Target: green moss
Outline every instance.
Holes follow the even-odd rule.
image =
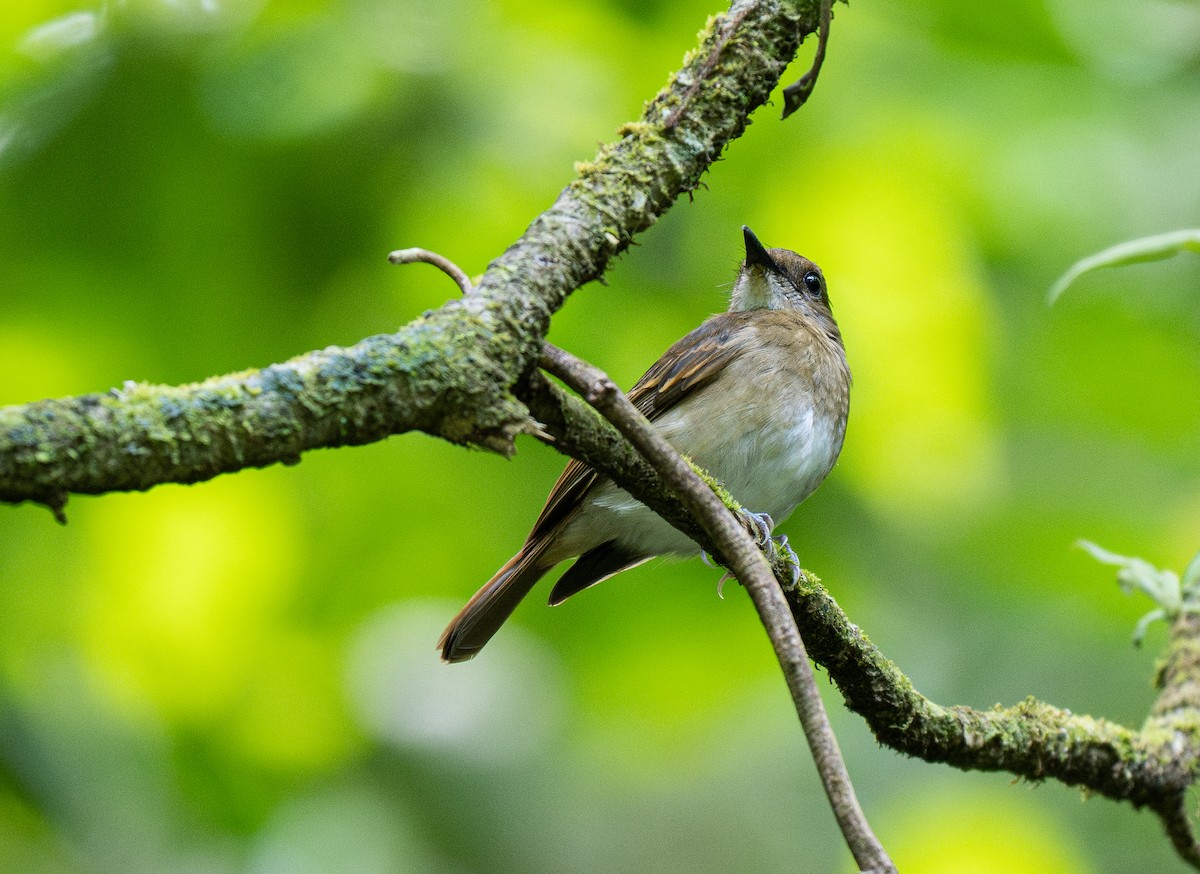
[[[721,481],[714,477],[698,465],[690,457],[682,456],[691,468],[717,496],[728,509],[735,513],[742,513],[742,505],[730,494]]]
[[[617,130],[617,134],[622,138],[629,137],[637,137],[646,138],[651,136],[654,129],[652,125],[644,121],[631,121],[620,125]]]
[[[378,439],[397,430],[421,428],[452,440],[511,454],[515,434],[529,427],[527,411],[502,386],[506,378],[494,360],[518,360],[514,350],[523,339],[509,332],[488,332],[486,314],[461,311],[440,321],[420,320],[395,335],[371,337],[350,348],[332,347],[258,370],[249,370],[177,387],[128,382],[105,393],[0,409],[0,498],[10,501],[29,499],[55,504],[62,489],[91,493],[114,490],[143,489],[160,482],[194,482],[246,466],[295,461],[305,449]],[[492,343],[508,359],[494,359],[481,354]]]

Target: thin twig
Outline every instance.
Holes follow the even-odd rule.
[[[1194,868],[1200,869],[1200,844],[1197,840],[1186,810],[1186,796],[1182,794],[1166,803],[1155,805],[1154,809],[1162,821],[1166,833],[1178,855]]]
[[[821,16],[817,50],[811,68],[798,80],[783,89],[784,107],[781,119],[785,119],[806,103],[813,91],[825,58],[832,15],[832,0],[822,0],[820,12]]]
[[[423,248],[415,247],[392,251],[388,256],[388,260],[393,264],[399,265],[422,262],[433,265],[455,281],[464,296],[471,294],[474,288],[467,274],[456,264],[444,256]]]
[[[682,457],[655,429],[604,372],[547,343],[539,364],[583,396],[621,432],[677,492],[681,500],[714,541],[722,557],[751,595],[783,670],[822,782],[849,848],[862,871],[895,872],[894,865],[870,827],[859,804],[826,713],[803,643],[778,583],[761,552],[745,528]]]

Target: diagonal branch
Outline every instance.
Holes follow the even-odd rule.
[[[788,595],[789,603],[814,660],[825,666],[850,708],[864,717],[881,743],[927,761],[942,762],[966,770],[1001,770],[1034,780],[1051,778],[1140,806],[1181,792],[1190,784],[1197,767],[1197,730],[1193,723],[1189,743],[1183,744],[1153,723],[1139,731],[1106,720],[1076,714],[1030,698],[1014,706],[979,710],[964,706],[939,706],[916,691],[910,680],[853,625],[817,580],[810,577]]]
[[[718,548],[722,560],[749,591],[779,660],[824,787],[841,830],[861,871],[895,872],[895,866],[872,831],[859,804],[818,691],[805,647],[773,572],[751,536],[710,487],[640,413],[604,372],[547,343],[541,361],[543,367],[573,388],[606,417],[666,481]]]
[[[534,367],[551,316],[574,289],[601,276],[611,261],[685,193],[695,190],[703,173],[744,130],[751,112],[766,101],[804,36],[817,27],[816,0],[736,0],[727,14],[712,17],[683,66],[647,105],[639,121],[623,126],[620,139],[605,145],[515,243],[492,263],[470,299],[453,301],[389,335],[374,336],[346,349],[333,347],[269,367],[176,387],[130,383],[109,392],[0,409],[0,501],[34,500],[60,509],[68,494],[144,489],[166,482],[192,483],[244,468],[294,462],[308,449],[360,444],[412,429],[509,454],[515,437],[533,426],[509,389]]]

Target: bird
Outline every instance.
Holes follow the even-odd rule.
[[[848,416],[851,376],[840,329],[834,318],[823,273],[815,263],[791,250],[765,247],[748,227],[742,226],[746,254],[733,285],[729,310],[711,317],[670,347],[635,384],[627,396],[669,443],[714,477],[768,529],[785,518],[829,475],[842,449]],[[494,635],[540,578],[566,559],[576,559],[553,586],[548,599],[551,605],[657,556],[695,556],[701,547],[605,476],[573,459],[558,479],[522,548],[462,607],[437,642],[444,662],[471,660]]]

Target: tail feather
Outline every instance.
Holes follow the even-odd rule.
[[[528,545],[505,564],[468,602],[449,624],[438,641],[443,660],[450,663],[468,660],[476,655],[514,611],[518,604],[537,582],[550,568],[540,561],[543,549],[538,544],[532,547]]]
[[[651,556],[645,556],[620,548],[613,539],[582,554],[557,581],[549,597],[549,604],[554,607],[573,595],[626,570],[650,560]]]

